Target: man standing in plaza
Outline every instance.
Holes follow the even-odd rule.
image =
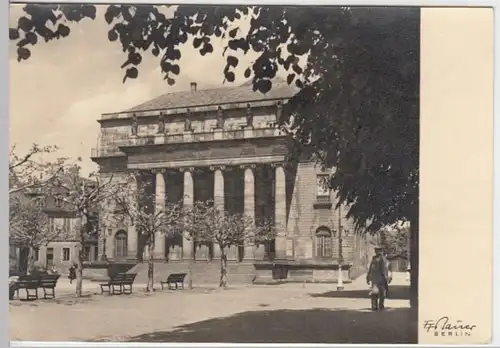
[[[383,249],[377,245],[375,248],[375,254],[372,259],[369,267],[366,280],[370,287],[371,306],[372,310],[383,310],[387,291],[387,286],[391,281],[392,275],[389,268],[387,260],[383,254]]]

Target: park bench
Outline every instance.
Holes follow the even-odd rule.
[[[43,289],[44,293],[44,299],[50,298],[54,299],[55,297],[55,288],[57,284],[58,279],[61,278],[59,274],[43,274],[39,276],[40,280],[39,287]]]
[[[38,290],[40,283],[40,277],[33,276],[29,275],[20,276],[14,285],[18,300],[20,299],[19,290],[25,289],[26,293],[26,300],[33,300],[38,299]]]
[[[100,284],[101,289],[101,293],[109,293],[110,295],[119,294],[132,294],[132,286],[137,274],[133,273],[118,273],[113,276],[105,283]]]
[[[185,273],[173,273],[168,276],[167,280],[163,281],[160,282],[162,290],[164,289],[164,285],[167,284],[169,290],[180,289],[178,288],[184,289],[184,280],[187,274]],[[174,287],[175,284],[175,289]]]
[[[19,277],[16,282],[12,285],[17,294],[17,297],[20,298],[19,293],[19,289],[25,289],[26,293],[26,300],[35,300],[39,298],[38,293],[38,289],[43,289],[44,293],[44,299],[51,298],[55,298],[55,288],[60,275],[36,274],[38,275],[24,275]]]

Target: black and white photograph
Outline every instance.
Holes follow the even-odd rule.
[[[268,343],[321,343],[410,344],[419,341],[419,253],[419,217],[421,34],[421,7],[399,7],[171,4],[14,3],[10,5],[9,42],[10,143],[9,166],[9,340],[17,341]],[[435,325],[454,325],[455,318],[447,318]],[[470,335],[473,328],[461,327],[461,335]]]

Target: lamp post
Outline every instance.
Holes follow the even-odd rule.
[[[337,291],[341,291],[344,289],[343,282],[342,266],[344,262],[343,257],[343,247],[342,249],[343,237],[342,239],[343,228],[341,222],[341,208],[339,205],[338,214],[338,267],[338,274],[337,287]]]

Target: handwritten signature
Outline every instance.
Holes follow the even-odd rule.
[[[434,320],[428,320],[424,321],[423,327],[426,332],[433,332],[435,336],[470,336],[476,325],[472,324],[467,324],[460,320],[452,321],[448,316],[444,316]]]

